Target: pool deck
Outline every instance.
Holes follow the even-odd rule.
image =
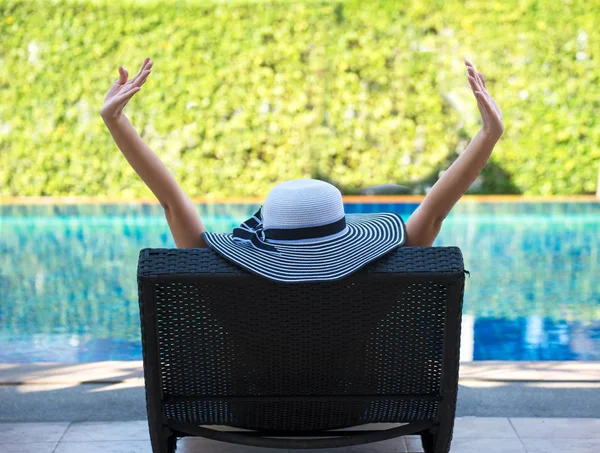
[[[51,422],[138,420],[146,418],[145,395],[142,361],[108,361],[91,363],[40,363],[20,364],[0,363],[0,422]],[[600,362],[569,361],[565,362],[525,362],[481,361],[483,362],[461,362],[457,411],[457,416],[498,417],[583,417],[600,418]]]
[[[62,363],[0,364],[0,450],[4,453],[30,453],[147,453],[151,452],[147,426],[142,361],[112,361],[91,363]],[[451,453],[514,453],[545,453],[549,452],[598,453],[600,448],[600,362],[465,362],[461,363],[456,425]],[[243,446],[198,438],[186,438],[178,443],[178,453],[252,451],[262,450],[266,453],[275,450]],[[344,452],[421,452],[418,437],[409,437],[344,448]],[[398,424],[371,424],[360,427],[366,429],[394,427]],[[342,449],[326,449],[334,453]]]
[[[459,417],[455,422],[451,453],[597,453],[600,449],[600,419],[532,418],[495,418]],[[0,423],[0,450],[4,453],[152,453],[146,419],[137,421],[100,423],[96,422],[28,423]],[[231,453],[235,452],[272,453],[293,453],[296,449],[279,449],[245,446],[201,438],[185,438],[178,441],[177,453]],[[387,453],[422,452],[420,440],[416,435],[350,447],[310,450],[314,452]],[[388,423],[362,425],[351,429],[387,429],[400,425]],[[234,429],[220,425],[210,425],[211,429]]]
[[[126,383],[143,385],[143,361],[104,361],[85,363],[0,363],[0,385],[37,384],[82,384],[105,383]],[[600,383],[600,362],[570,361],[477,361],[475,362],[460,362],[460,383],[467,383],[471,381],[486,382],[559,382]]]

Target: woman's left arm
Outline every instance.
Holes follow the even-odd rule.
[[[197,248],[208,247],[201,235],[206,229],[194,205],[159,158],[139,135],[127,117],[123,113],[118,120],[104,119],[105,123],[118,147],[132,167],[156,196],[164,210],[165,216],[175,242],[178,248]]]
[[[469,81],[474,92],[483,121],[483,126],[454,163],[447,169],[433,186],[415,212],[411,215],[406,224],[407,234],[406,246],[431,246],[440,230],[442,222],[453,207],[467,190],[483,168],[504,131],[501,112],[492,96],[488,93],[483,74],[477,72],[469,61],[465,60],[469,74]]]
[[[209,247],[201,235],[206,230],[192,202],[177,183],[175,179],[159,158],[144,141],[122,111],[130,98],[139,91],[146,80],[152,66],[150,59],[146,59],[140,71],[135,77],[128,81],[126,69],[119,67],[120,78],[108,92],[103,106],[100,113],[115,142],[129,163],[158,199],[164,210],[167,221],[177,247],[182,248],[192,248]]]

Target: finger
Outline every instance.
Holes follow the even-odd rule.
[[[482,88],[483,90],[483,83],[479,76],[478,75],[477,71],[475,70],[471,67],[469,67],[468,70],[468,74],[476,80],[478,86]]]
[[[483,87],[487,89],[485,79],[484,75],[480,72],[478,72],[479,77],[482,82]]]
[[[482,89],[477,80],[473,76],[469,75],[468,77],[471,87],[473,90],[474,91],[481,91]]]
[[[150,59],[147,57],[144,61],[140,69],[136,75],[136,77],[140,75],[142,73]]]
[[[143,80],[139,84],[140,88],[145,82],[146,84],[147,78],[147,76],[143,78]],[[148,74],[149,75],[151,72],[148,73]]]
[[[485,104],[487,110],[491,111],[495,110],[493,98],[484,90],[478,90],[478,94],[477,92],[476,95],[481,97],[481,98]]]
[[[128,73],[122,66],[119,66],[119,72],[120,76],[118,81],[116,82],[121,85],[122,85],[127,81]]]
[[[146,58],[142,67],[140,70],[132,80],[132,83],[135,83],[137,80],[143,73],[147,68],[148,66],[151,67],[153,63],[152,62],[151,63],[149,58]]]
[[[145,79],[147,76],[151,71],[150,69],[147,69],[140,73],[134,78],[130,81],[130,83],[131,85],[140,86],[139,82],[143,79]]]
[[[484,90],[486,89],[485,83],[483,78],[483,74],[477,71],[471,64],[471,66],[467,66],[468,73],[474,77],[477,81],[479,86]]]
[[[480,72],[475,71],[476,76],[479,85],[484,92],[487,93],[487,92],[482,75]]]
[[[476,92],[475,95],[483,124],[485,124],[489,123],[489,116],[490,118],[489,108],[486,103],[484,98],[480,93],[482,92]]]
[[[145,70],[133,83],[132,81],[132,86],[136,86],[140,87],[147,79],[147,77],[151,72],[151,70]]]
[[[476,91],[475,94],[476,98],[478,102],[483,108],[484,112],[482,112],[482,115],[485,111],[486,118],[492,108],[489,101],[485,95],[482,91]]]

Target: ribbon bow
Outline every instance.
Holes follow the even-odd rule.
[[[261,207],[252,217],[241,224],[240,226],[233,229],[233,241],[237,243],[246,243],[250,242],[253,246],[261,250],[279,255],[281,254],[274,246],[267,244],[262,220]]]

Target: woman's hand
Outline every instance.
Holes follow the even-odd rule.
[[[108,91],[104,100],[104,103],[100,111],[101,116],[106,120],[117,120],[121,115],[123,109],[131,97],[141,89],[151,71],[153,63],[150,58],[146,58],[140,70],[137,75],[128,81],[128,72],[121,66],[119,66],[120,77]]]
[[[469,74],[468,78],[476,98],[483,122],[482,132],[496,138],[500,138],[504,131],[504,126],[502,120],[502,114],[497,104],[487,90],[485,79],[482,73],[476,71],[471,62],[465,59],[465,63]]]

